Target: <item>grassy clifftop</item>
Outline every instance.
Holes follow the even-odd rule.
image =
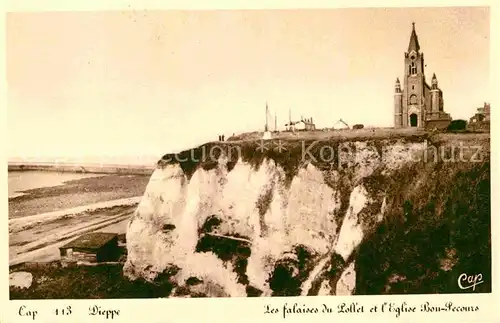
[[[326,155],[332,152],[336,153],[354,148],[353,143],[357,141],[363,141],[374,147],[380,152],[383,146],[389,146],[394,143],[421,142],[428,139],[432,136],[424,131],[402,129],[398,130],[367,130],[360,130],[329,132],[322,132],[282,133],[273,135],[273,139],[262,140],[260,136],[252,134],[245,136],[240,140],[234,140],[222,142],[210,142],[200,146],[174,154],[165,154],[158,163],[158,167],[164,167],[168,165],[179,164],[189,179],[198,168],[209,170],[217,167],[219,157],[223,154],[228,158],[227,166],[229,172],[240,158],[243,162],[251,164],[257,170],[266,158],[270,158],[285,170],[287,176],[294,177],[299,167],[305,164],[305,159],[321,169],[328,167],[337,166],[338,158],[330,158]]]
[[[263,140],[260,133],[252,133],[223,142],[211,142],[175,154],[171,153],[164,155],[158,163],[158,167],[162,168],[168,165],[178,164],[189,179],[197,169],[210,170],[217,167],[220,155],[225,155],[227,159],[227,168],[230,172],[239,159],[257,169],[266,158],[274,160],[276,164],[284,169],[289,180],[295,176],[299,168],[307,163],[311,163],[320,169],[327,169],[338,168],[343,161],[339,157],[341,153],[357,154],[355,143],[360,142],[366,143],[369,148],[374,148],[381,157],[383,148],[396,144],[417,143],[426,142],[427,147],[442,148],[447,151],[438,152],[439,158],[460,149],[459,145],[464,145],[468,147],[479,146],[483,147],[481,154],[489,155],[489,133],[435,133],[423,130],[413,129],[360,129],[329,132],[320,131],[291,133],[287,132],[273,134],[272,139]]]

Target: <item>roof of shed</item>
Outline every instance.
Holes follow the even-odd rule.
[[[85,234],[71,241],[65,245],[59,248],[61,249],[72,248],[92,249],[96,249],[96,250],[100,248],[117,236],[117,234],[113,233],[97,232]]]

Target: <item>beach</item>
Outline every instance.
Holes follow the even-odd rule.
[[[14,171],[9,173],[9,262],[11,266],[24,262],[40,261],[45,262],[59,259],[59,247],[84,233],[100,231],[124,234],[126,230],[126,226],[140,199],[149,180],[149,175],[125,174],[102,174],[41,171]]]

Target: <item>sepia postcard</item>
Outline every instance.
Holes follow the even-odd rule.
[[[278,321],[414,321],[493,322],[500,319],[496,304],[492,213],[494,192],[492,162],[493,110],[498,109],[492,78],[491,6],[417,6],[293,8],[135,8],[125,5],[121,9],[81,10],[12,10],[5,13],[6,121],[6,228],[4,244],[8,261],[8,311],[0,315],[0,322],[86,322],[109,321],[125,322]]]

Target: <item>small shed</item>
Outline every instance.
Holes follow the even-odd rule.
[[[84,262],[93,263],[111,261],[115,261],[117,256],[119,255],[118,240],[118,235],[114,233],[95,232],[91,233],[85,234],[59,248],[62,262]]]

